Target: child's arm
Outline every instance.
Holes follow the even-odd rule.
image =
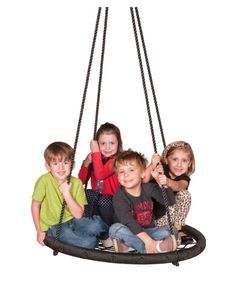
[[[115,174],[113,169],[112,166],[113,159],[109,159],[105,164],[103,164],[102,159],[102,155],[101,155],[97,141],[93,140],[90,143],[90,148],[92,153],[93,171],[96,179],[103,180]]]
[[[40,224],[40,214],[41,202],[34,200],[32,200],[31,209],[32,216],[34,224],[36,229],[37,235],[37,240],[40,245],[45,246],[44,241],[46,234],[45,232],[41,231]]]
[[[62,184],[61,184],[59,188],[60,188],[61,193],[62,193],[68,207],[71,213],[75,218],[79,219],[82,217],[84,210],[84,206],[76,202],[72,196],[70,192],[71,184],[70,182],[69,185],[67,181],[66,181]]]
[[[151,162],[146,169],[145,174],[145,178],[144,176],[143,182],[149,182],[152,178],[153,180],[152,171],[156,169],[161,163],[161,158],[159,154],[155,153],[152,157]]]
[[[179,192],[179,191],[187,189],[189,183],[185,180],[178,180],[178,181],[170,179],[171,178],[165,177],[167,176],[163,174],[159,174],[155,169],[152,173],[153,178],[155,179],[157,183],[161,186],[167,187],[171,189],[175,192]]]
[[[165,185],[170,188],[175,192],[179,192],[179,191],[187,189],[188,185],[188,182],[186,180],[182,180],[176,181],[166,177],[165,175],[161,175],[160,177],[159,175],[160,183],[164,185]]]
[[[81,180],[84,185],[86,181],[87,180],[88,168],[89,166],[92,162],[92,158],[91,153],[89,153],[83,162],[78,175],[79,179]]]
[[[91,151],[86,157],[84,161],[83,162],[83,166],[88,167],[92,162],[92,160]]]

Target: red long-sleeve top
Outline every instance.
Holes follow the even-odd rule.
[[[90,180],[92,189],[94,190],[96,189],[98,184],[98,180],[103,180],[102,191],[100,192],[104,195],[111,195],[113,196],[117,191],[119,187],[119,184],[118,179],[112,168],[112,166],[113,158],[107,160],[105,164],[103,164],[102,159],[101,153],[99,152],[93,152],[92,155],[93,170],[91,172],[91,176]],[[88,171],[88,167],[85,167],[82,163],[78,176],[84,184],[86,181]]]

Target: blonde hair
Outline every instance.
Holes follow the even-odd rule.
[[[175,150],[183,150],[183,151],[188,153],[189,155],[190,161],[190,165],[186,173],[189,176],[193,174],[195,170],[195,159],[193,151],[191,147],[187,142],[181,141],[177,141],[173,142],[168,145],[167,145],[162,154],[162,159],[163,163],[168,165],[167,159],[168,157],[169,156],[175,152]]]
[[[64,142],[54,142],[47,146],[47,147],[44,152],[44,157],[47,164],[49,164],[56,159],[60,159],[59,160],[64,158],[69,161],[71,161],[73,156],[74,151],[72,147],[68,144]]]

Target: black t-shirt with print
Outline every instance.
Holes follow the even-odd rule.
[[[115,213],[115,217],[114,221],[121,223],[127,226],[135,235],[143,231],[143,228],[147,228],[154,227],[153,206],[153,199],[159,204],[164,204],[164,201],[161,189],[157,184],[153,183],[143,183],[140,196],[137,197],[133,196],[126,192],[124,188],[120,187],[116,194],[114,195],[113,200],[113,205]],[[170,205],[173,205],[175,201],[174,192],[170,189],[166,189],[167,197]]]

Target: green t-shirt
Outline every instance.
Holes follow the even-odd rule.
[[[63,196],[59,189],[59,186],[54,176],[50,173],[47,173],[38,178],[35,185],[33,194],[31,199],[41,202],[40,217],[40,225],[42,231],[47,231],[49,228],[51,226],[59,223],[59,219],[61,211],[63,200]],[[70,191],[72,196],[76,202],[82,205],[86,205],[87,203],[85,192],[81,180],[71,176],[71,181],[72,185]],[[62,221],[63,223],[73,218],[73,216],[70,212],[67,206],[65,208],[63,219]]]

